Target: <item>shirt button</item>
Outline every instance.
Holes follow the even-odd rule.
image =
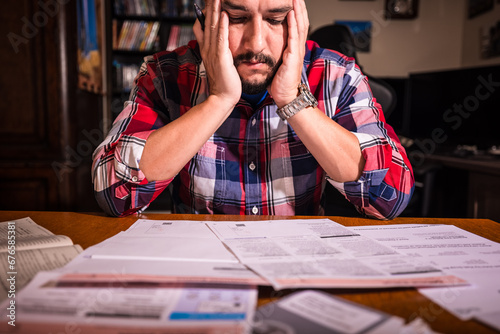
[[[255,205],[252,209],[252,213],[255,214],[257,214],[259,210],[258,209]]]
[[[251,123],[253,127],[256,123],[256,119],[254,119],[256,118],[252,119]]]
[[[133,182],[137,182],[138,181],[138,177],[137,176],[133,176],[132,179]]]
[[[253,171],[254,171],[256,167],[254,163],[252,161],[249,166],[250,170]]]

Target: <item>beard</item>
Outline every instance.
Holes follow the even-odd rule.
[[[278,62],[268,55],[261,53],[256,54],[250,51],[249,52],[236,56],[234,60],[234,64],[236,68],[243,62],[254,61],[260,62],[264,63],[270,67],[270,71],[266,78],[262,81],[252,81],[246,80],[240,77],[242,84],[242,92],[246,94],[253,95],[261,93],[266,90],[269,85],[271,84],[274,77],[279,66]]]

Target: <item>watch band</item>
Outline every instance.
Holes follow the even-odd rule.
[[[315,108],[318,104],[316,99],[312,94],[306,84],[301,83],[298,88],[300,93],[295,99],[286,105],[280,108],[276,111],[280,118],[284,121],[291,117],[300,111],[310,106]]]

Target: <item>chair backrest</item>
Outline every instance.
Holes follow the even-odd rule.
[[[358,63],[356,55],[356,47],[354,42],[354,38],[350,28],[344,25],[336,24],[329,25],[323,26],[312,32],[309,36],[309,40],[315,41],[317,43],[323,48],[334,50],[339,52],[349,57],[352,57],[356,59],[356,63]]]
[[[357,58],[356,51],[356,47],[353,35],[349,27],[338,24],[333,24],[324,26],[317,29],[309,35],[309,40],[314,41],[320,45],[320,47],[337,51],[349,57],[354,58],[357,64],[363,72],[362,67]],[[388,118],[395,108],[397,99],[395,90],[388,84],[382,80],[373,77],[365,73],[363,73],[367,76],[373,95],[377,101],[382,107],[385,117]]]

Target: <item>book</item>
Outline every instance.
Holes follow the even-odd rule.
[[[179,25],[172,25],[170,28],[169,38],[168,41],[166,50],[168,51],[172,51],[176,49],[178,46],[178,42],[181,26]]]
[[[57,269],[66,264],[83,251],[81,245],[75,245],[69,237],[62,235],[56,235],[36,223],[31,218],[27,217],[25,218],[4,222],[0,222],[0,256],[2,260],[0,262],[0,301],[5,299],[13,295],[22,288],[40,271]]]

